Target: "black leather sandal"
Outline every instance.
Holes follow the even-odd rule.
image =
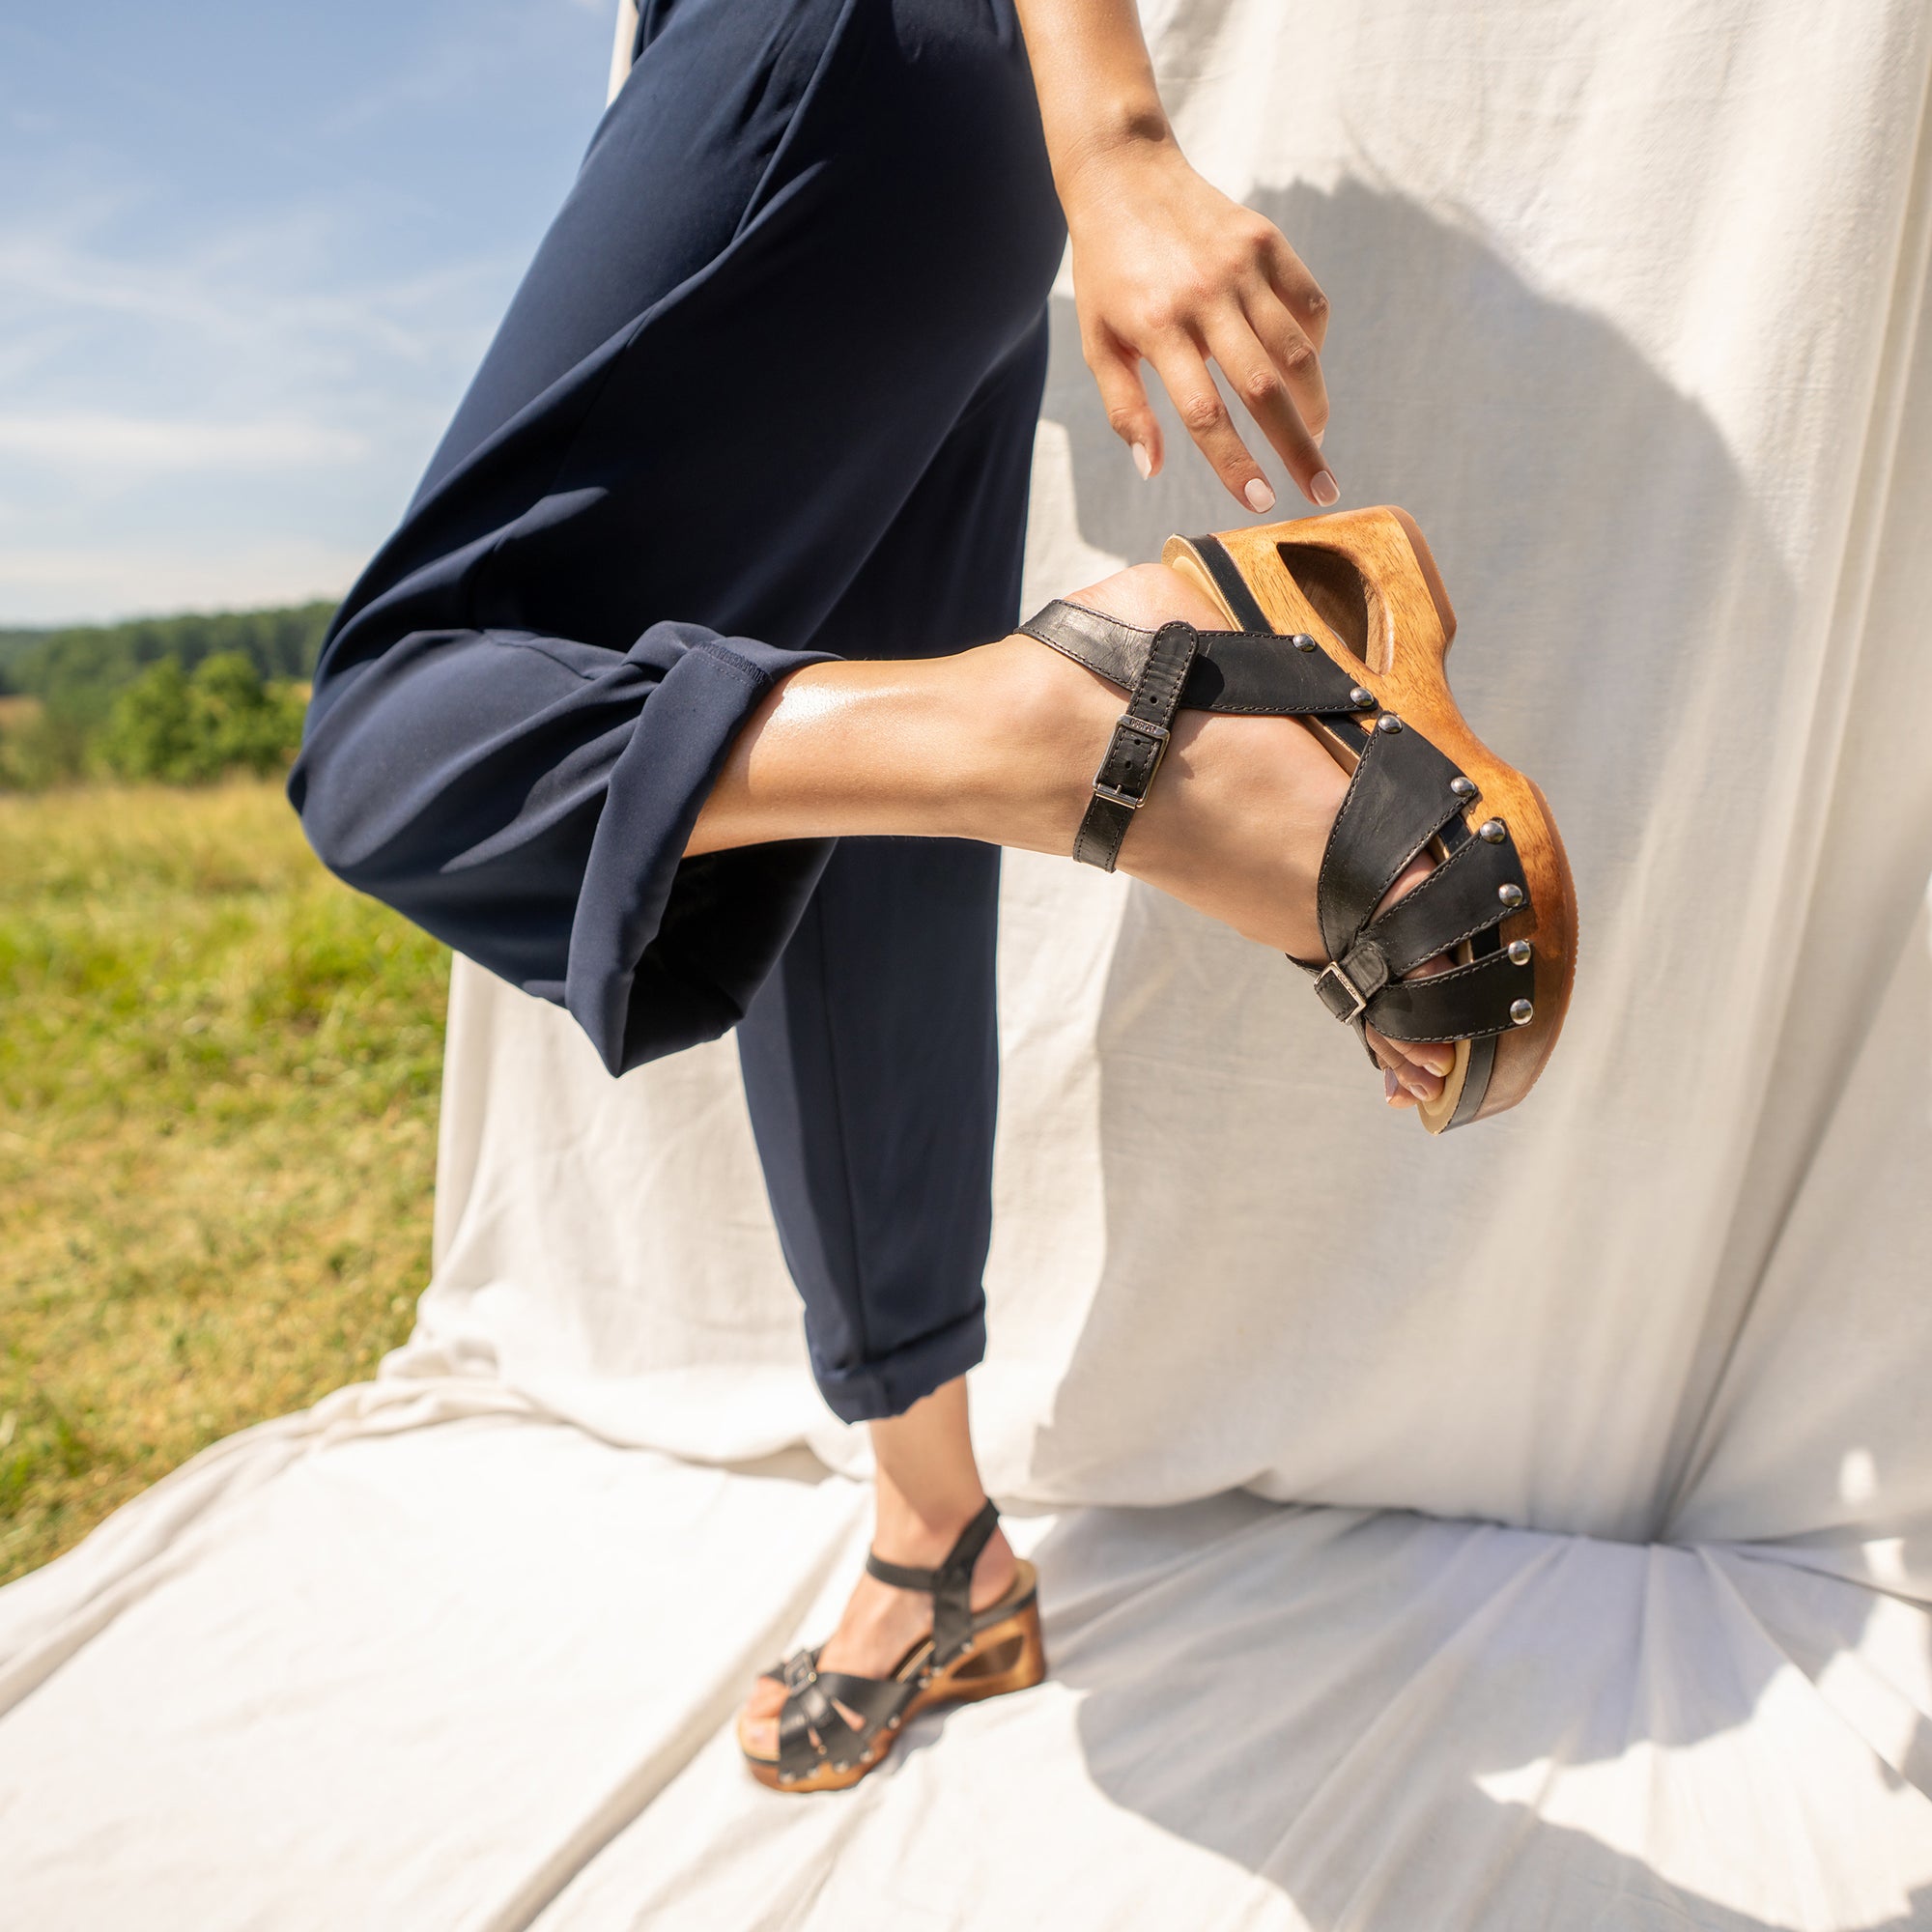
[[[889,1678],[875,1679],[817,1668],[818,1648],[802,1650],[762,1675],[784,1686],[788,1693],[780,1718],[778,1757],[743,1751],[755,1777],[774,1788],[798,1793],[841,1789],[856,1783],[885,1757],[905,1720],[935,1705],[980,1700],[1032,1687],[1046,1675],[1034,1567],[1020,1559],[1014,1581],[997,1604],[976,1612],[969,1607],[973,1566],[998,1524],[998,1510],[989,1499],[936,1570],[912,1569],[867,1554],[867,1572],[894,1587],[928,1593],[933,1599],[933,1631],[909,1650]]]
[[[1096,777],[1072,856],[1109,870],[1161,763],[1175,713],[1182,709],[1299,717],[1352,778],[1327,842],[1318,885],[1318,914],[1328,959],[1303,962],[1326,1009],[1363,1035],[1370,1025],[1392,1041],[1455,1042],[1455,1060],[1438,1099],[1418,1105],[1424,1126],[1435,1134],[1514,1107],[1530,1090],[1555,1043],[1572,994],[1577,923],[1574,886],[1555,822],[1539,788],[1475,739],[1450,695],[1442,667],[1457,622],[1425,540],[1406,512],[1382,507],[1168,542],[1163,559],[1215,601],[1234,629],[1208,633],[1176,622],[1151,633],[1057,600],[1020,628],[1130,693]],[[1410,861],[1427,852],[1435,867],[1378,918],[1375,908]],[[1429,977],[1404,978],[1442,955],[1453,963]]]

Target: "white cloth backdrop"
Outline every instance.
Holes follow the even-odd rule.
[[[1168,98],[1196,161],[1284,225],[1332,296],[1330,456],[1350,501],[1401,500],[1429,531],[1463,621],[1453,674],[1484,736],[1542,778],[1569,838],[1585,919],[1577,1004],[1554,1069],[1517,1114],[1436,1143],[1384,1112],[1356,1050],[1283,963],[1127,882],[1028,857],[1007,867],[992,1351],[974,1395],[990,1476],[1041,1566],[1055,1676],[1037,1691],[917,1725],[887,1771],[835,1800],[781,1799],[743,1777],[727,1727],[747,1674],[831,1615],[863,1542],[862,1443],[814,1402],[726,1042],[610,1083],[565,1019],[461,965],[453,991],[434,1285],[383,1378],[214,1448],[0,1600],[0,1923],[39,1928],[1804,1928],[1932,1927],[1932,982],[1922,891],[1932,863],[1932,335],[1922,326],[1932,228],[1932,21],[1921,0],[1502,0],[1479,10],[1400,0],[1184,0],[1149,15]],[[1142,487],[1089,393],[1064,290],[1037,465],[1030,598],[1071,586],[1229,512],[1188,457]]]

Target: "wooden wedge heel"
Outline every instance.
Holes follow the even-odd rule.
[[[1573,880],[1552,814],[1536,784],[1483,747],[1458,710],[1443,670],[1457,622],[1433,556],[1412,520],[1399,508],[1379,507],[1168,542],[1163,560],[1208,594],[1234,628],[1210,633],[1178,622],[1151,633],[1059,601],[1020,628],[1128,692],[1074,845],[1074,857],[1109,869],[1159,767],[1175,714],[1186,709],[1298,717],[1351,777],[1322,857],[1317,909],[1327,959],[1298,961],[1336,1018],[1397,1041],[1454,1043],[1454,1061],[1438,1098],[1418,1105],[1423,1125],[1434,1134],[1500,1113],[1524,1098],[1548,1061],[1567,1011],[1574,980],[1577,918]],[[1435,867],[1384,913],[1376,911],[1390,886],[1419,855]]]
[[[754,1776],[775,1789],[798,1793],[842,1789],[855,1784],[883,1760],[906,1720],[934,1706],[981,1700],[1036,1686],[1046,1674],[1034,1567],[1020,1559],[1014,1581],[996,1604],[975,1612],[969,1605],[973,1568],[998,1521],[998,1511],[989,1500],[936,1570],[909,1569],[868,1554],[866,1569],[882,1582],[931,1595],[934,1608],[932,1633],[909,1650],[889,1677],[880,1680],[818,1668],[818,1649],[802,1650],[763,1674],[786,1687],[776,1758],[740,1747]]]

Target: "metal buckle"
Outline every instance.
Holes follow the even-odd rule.
[[[1161,760],[1170,732],[1167,726],[1125,713],[1117,721],[1116,731],[1126,730],[1133,732],[1156,748],[1144,781],[1149,788]],[[1134,794],[1102,782],[1097,773],[1092,786],[1094,795],[1129,810],[1138,810],[1145,802],[1147,790]],[[1100,766],[1103,772],[1113,753],[1113,744],[1111,739],[1108,752]]]
[[[1313,980],[1314,989],[1323,1005],[1337,1019],[1345,1023],[1353,1023],[1364,1011],[1369,1001],[1342,969],[1339,961],[1331,961]],[[1332,975],[1338,984],[1341,999],[1350,1003],[1346,1011],[1323,984]]]

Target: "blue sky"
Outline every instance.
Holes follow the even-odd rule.
[[[270,603],[339,594],[395,520],[593,130],[603,100],[616,0],[332,0],[319,7],[248,0],[70,0],[0,15],[0,626]]]

